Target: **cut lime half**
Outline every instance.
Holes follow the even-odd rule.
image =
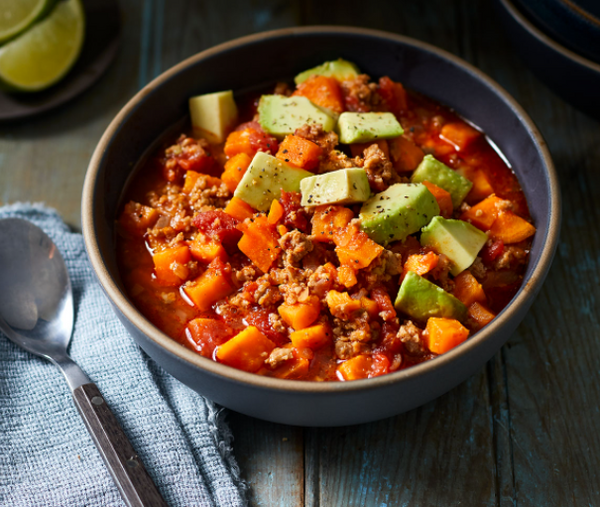
[[[44,14],[53,0],[0,0],[0,44],[12,38],[25,30]]]
[[[60,0],[47,17],[35,24],[28,30],[13,40],[0,47],[0,84],[10,90],[32,92],[44,89],[59,81],[70,69],[77,59],[83,45],[85,25],[84,13],[80,0]]]

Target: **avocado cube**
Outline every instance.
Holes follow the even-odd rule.
[[[488,239],[488,235],[471,224],[465,221],[453,219],[446,219],[438,216],[433,218],[429,224],[422,229],[420,241],[423,246],[427,246],[432,248],[437,252],[446,255],[452,264],[450,273],[455,276],[466,269],[473,263],[477,255]]]
[[[234,196],[241,199],[254,208],[261,211],[268,211],[273,200],[280,198],[282,190],[289,192],[299,192],[301,180],[312,175],[310,172],[290,166],[272,155],[262,152],[257,152],[242,179],[235,190]]]
[[[369,197],[371,193],[367,175],[364,169],[355,167],[343,169],[305,178],[301,181],[300,185],[302,196],[301,206],[316,206],[328,204],[352,204],[366,201]]]
[[[430,317],[438,317],[451,318],[463,322],[467,315],[467,308],[460,300],[414,272],[409,271],[403,281],[401,285],[394,305],[396,309],[419,321],[424,322]]]
[[[361,224],[361,229],[374,241],[384,246],[393,241],[403,241],[409,235],[418,231],[434,217],[440,213],[440,208],[433,194],[422,184],[409,184],[399,183],[391,186],[386,190],[374,196],[364,203],[361,209],[359,217]]]
[[[337,129],[340,142],[344,144],[361,143],[379,139],[385,139],[398,137],[404,133],[403,129],[393,113],[385,112],[386,113],[376,112],[363,113],[353,112],[344,112],[339,116]]]
[[[335,127],[336,119],[331,112],[317,106],[305,97],[297,96],[288,97],[281,95],[263,95],[260,100],[258,108],[259,122],[264,130],[276,137],[281,138],[294,133],[296,129],[306,124],[321,124],[325,132],[332,131]]]
[[[411,182],[415,183],[422,182],[426,180],[442,188],[451,194],[452,202],[455,209],[460,205],[473,186],[472,182],[433,157],[432,155],[428,154],[423,159],[411,177]]]
[[[189,99],[189,108],[193,130],[195,135],[207,139],[210,143],[217,144],[223,142],[229,132],[237,122],[238,112],[236,104],[231,90],[213,93],[196,96]]]
[[[358,68],[355,64],[340,58],[341,59],[326,62],[318,66],[302,72],[295,77],[294,80],[297,85],[305,81],[314,75],[318,75],[336,78],[339,82],[357,77],[360,73]]]

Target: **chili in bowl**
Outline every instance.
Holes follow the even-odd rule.
[[[558,206],[553,169],[535,128],[505,93],[466,64],[435,49],[395,36],[365,30],[316,28],[276,32],[230,43],[195,57],[157,79],[127,105],[102,140],[90,167],[85,190],[109,226],[83,206],[93,228],[85,226],[90,256],[105,289],[137,341],[169,371],[195,389],[236,410],[281,422],[312,425],[335,425],[370,420],[411,408],[447,390],[483,363],[498,348],[525,313],[546,272],[555,247]],[[275,54],[298,38],[313,45],[325,40],[344,57],[352,46],[358,49],[356,59],[311,60],[313,67],[290,61],[281,75],[266,67],[264,84],[230,82],[222,75],[197,93],[185,80],[200,75],[219,61],[221,68],[250,49],[268,49]],[[398,64],[385,68],[390,50],[408,62],[417,57],[433,74],[443,68],[451,86],[423,86],[423,73]],[[157,100],[160,94],[188,109],[191,120],[182,121]],[[549,189],[541,201],[530,193],[532,173],[546,181]],[[360,41],[377,45],[381,61],[366,60]],[[519,125],[509,136],[485,115],[494,110],[499,121]],[[118,153],[127,132],[135,146],[126,149],[137,161]],[[142,125],[153,106],[159,111],[151,129]],[[128,183],[111,168],[111,159],[127,170]],[[457,93],[460,82],[472,100]],[[391,394],[401,401],[391,404],[385,401]],[[366,408],[358,414],[353,408],[357,402]],[[111,190],[102,197],[98,185]]]

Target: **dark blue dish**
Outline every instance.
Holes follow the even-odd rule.
[[[515,50],[521,57],[530,70],[544,83],[563,99],[587,114],[596,118],[600,118],[600,100],[598,91],[600,90],[600,64],[585,58],[558,43],[540,30],[509,0],[495,0],[497,5],[502,21]]]
[[[138,344],[166,370],[193,389],[224,406],[255,417],[281,423],[309,426],[338,426],[372,421],[410,410],[443,394],[482,368],[511,335],[526,314],[547,275],[558,241],[560,221],[560,198],[558,182],[546,145],[535,126],[520,106],[499,86],[477,69],[447,52],[409,38],[372,30],[337,27],[306,27],[286,29],[254,35],[232,41],[199,53],[162,74],[133,97],[110,124],[96,148],[88,169],[83,192],[82,219],[86,247],[95,273],[115,311]],[[365,72],[373,76],[385,75],[452,108],[484,130],[506,156],[520,181],[537,228],[523,285],[510,304],[487,326],[464,343],[438,358],[401,371],[375,378],[346,382],[316,382],[285,380],[255,375],[214,362],[187,349],[157,329],[131,303],[124,292],[116,262],[115,221],[122,192],[136,164],[147,150],[168,128],[187,116],[189,96],[227,88],[237,91],[291,77],[303,70],[339,57],[353,61]]]
[[[596,0],[515,0],[515,4],[528,19],[542,31],[569,49],[595,62],[600,64],[600,1]]]

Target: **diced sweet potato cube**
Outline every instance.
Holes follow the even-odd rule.
[[[464,122],[456,122],[452,123],[448,123],[443,126],[440,133],[440,138],[452,144],[459,151],[463,150],[468,147],[468,145],[478,138],[481,134],[479,131]]]
[[[280,202],[276,199],[274,199],[271,204],[271,207],[267,218],[269,223],[269,224],[273,225],[277,224],[284,214],[284,209]]]
[[[483,327],[495,318],[495,314],[490,311],[487,307],[482,304],[478,302],[473,302],[468,308],[468,315],[479,327]]]
[[[317,349],[325,345],[331,341],[332,337],[331,331],[328,325],[324,324],[317,324],[317,325],[292,332],[290,338],[295,348],[304,348]]]
[[[189,275],[189,271],[187,264],[191,259],[190,248],[186,245],[166,249],[156,253],[152,257],[156,275],[158,281],[161,285],[170,286],[175,286],[179,285],[185,281]]]
[[[372,240],[365,232],[361,231],[354,227],[347,227],[344,229],[337,229],[333,235],[336,246],[336,253],[341,264],[350,266],[355,270],[366,268],[383,252],[384,248]]]
[[[247,170],[252,160],[248,154],[241,152],[229,159],[225,164],[224,171],[221,176],[222,181],[226,184],[229,190],[233,193]]]
[[[276,155],[277,158],[291,165],[311,171],[318,166],[322,150],[316,143],[295,135],[288,135],[279,146],[279,149]]]
[[[221,185],[222,181],[221,179],[208,175],[194,171],[186,171],[184,185],[182,191],[187,194],[190,194],[195,187],[199,179],[205,180],[205,188],[217,187]]]
[[[439,259],[439,255],[432,252],[428,252],[425,254],[413,254],[408,257],[403,267],[403,272],[401,278],[402,281],[406,275],[410,270],[421,276],[433,270],[437,266]]]
[[[455,279],[455,285],[453,293],[455,297],[465,304],[468,307],[475,302],[484,303],[487,301],[485,293],[482,286],[468,270],[465,270],[458,275]]]
[[[469,330],[462,325],[458,320],[445,318],[430,317],[427,322],[426,331],[424,334],[425,341],[427,346],[432,353],[438,354],[442,354],[447,352],[458,345],[462,343],[468,338]]]
[[[242,200],[234,196],[223,211],[232,217],[242,222],[247,218],[252,218],[254,211],[252,207]]]
[[[223,262],[217,257],[209,266],[207,270],[197,278],[184,286],[184,292],[200,311],[205,311],[210,309],[214,303],[236,291],[231,278],[231,269],[229,265]]]
[[[283,304],[278,307],[278,312],[284,321],[295,330],[299,330],[307,327],[314,323],[319,316],[320,312],[320,306],[318,298],[314,297],[306,303],[296,303],[292,305],[287,304]]]
[[[509,211],[500,213],[490,228],[490,235],[495,238],[501,240],[506,244],[517,243],[523,241],[531,236],[535,233],[536,229],[531,223]]]
[[[192,255],[195,259],[205,263],[209,263],[217,257],[224,259],[227,259],[227,254],[223,246],[219,243],[209,240],[203,233],[198,233],[189,246]]]
[[[484,231],[488,231],[500,213],[499,205],[504,201],[495,195],[491,195],[472,207],[461,215],[460,219],[470,222],[475,226]]]
[[[339,292],[335,290],[330,290],[327,294],[326,301],[330,311],[335,317],[345,319],[354,317],[357,312],[365,311],[373,318],[377,316],[379,312],[379,306],[376,301],[363,296],[359,299],[352,298],[347,292]]]
[[[401,136],[396,138],[390,139],[388,141],[391,161],[397,171],[402,172],[412,171],[415,170],[425,156],[423,150],[410,140]]]
[[[319,75],[315,75],[298,85],[297,90],[292,94],[296,96],[304,96],[317,105],[331,110],[337,113],[342,113],[344,110],[344,103],[341,89],[339,83],[335,78]]]
[[[152,227],[158,219],[159,215],[157,210],[151,207],[143,205],[133,201],[129,201],[125,206],[119,222],[124,229],[130,233],[139,236],[141,236],[145,234],[148,228]]]
[[[313,240],[319,242],[333,242],[335,233],[340,229],[347,227],[348,223],[354,218],[354,213],[348,208],[341,206],[331,206],[326,205],[317,207],[311,220],[312,226],[312,232]]]
[[[445,218],[451,218],[453,213],[453,205],[451,195],[450,193],[436,185],[426,180],[422,182],[434,196],[440,208],[440,214]]]
[[[262,215],[254,218],[252,222],[245,222],[243,225],[244,234],[238,244],[238,248],[261,270],[266,273],[280,254],[281,249],[278,243],[279,235],[273,226],[269,224],[266,216]]]
[[[356,275],[356,271],[351,267],[347,265],[341,265],[337,271],[337,277],[339,282],[347,288],[349,288],[357,284],[358,282]]]
[[[255,372],[259,370],[275,347],[275,343],[270,340],[254,326],[250,326],[217,348],[216,356],[219,361],[227,365],[249,372]]]
[[[385,374],[389,371],[389,360],[382,354],[367,355],[361,354],[343,362],[338,366],[337,370],[342,379],[348,381],[374,377]]]

